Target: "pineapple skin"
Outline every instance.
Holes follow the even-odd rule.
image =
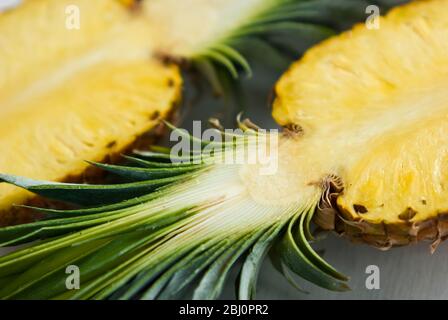
[[[404,246],[417,243],[421,241],[427,241],[431,242],[430,249],[432,254],[437,249],[438,245],[448,237],[448,211],[435,214],[434,218],[429,218],[422,221],[405,222],[389,224],[383,223],[373,223],[361,220],[356,221],[343,218],[349,217],[350,211],[343,208],[327,208],[316,211],[315,219],[314,221],[324,230],[334,231],[340,235],[348,238],[355,243],[365,243],[383,250],[387,250],[393,247]]]
[[[432,241],[432,250],[448,236],[448,192],[444,189],[446,156],[448,104],[444,85],[448,68],[448,16],[446,0],[416,1],[395,9],[380,20],[380,30],[369,30],[362,24],[313,48],[282,77],[276,87],[276,98],[273,109],[273,117],[283,126],[299,126],[304,133],[302,149],[315,147],[314,154],[322,155],[329,164],[315,166],[307,169],[320,171],[320,175],[334,174],[342,180],[345,188],[331,191],[331,203],[323,204],[315,217],[316,223],[326,230],[334,230],[354,240],[385,249],[425,240]]]

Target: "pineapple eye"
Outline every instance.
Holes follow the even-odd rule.
[[[406,221],[409,221],[415,217],[417,213],[417,211],[416,211],[410,207],[409,207],[403,211],[399,216],[399,219]]]
[[[353,207],[353,208],[357,214],[358,213],[364,214],[368,212],[368,209],[363,205],[358,204],[354,204]]]

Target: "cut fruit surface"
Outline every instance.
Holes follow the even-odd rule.
[[[337,200],[337,207],[342,212],[345,219],[359,221],[379,226],[376,231],[386,237],[388,232],[382,225],[402,228],[404,233],[419,223],[441,218],[448,212],[447,168],[448,96],[446,89],[448,82],[448,12],[440,9],[448,5],[446,0],[419,1],[395,10],[380,20],[380,30],[368,30],[365,25],[361,25],[312,49],[284,75],[276,87],[277,99],[274,105],[273,115],[278,122],[284,125],[293,123],[301,126],[304,132],[303,144],[316,146],[316,157],[325,157],[325,170],[341,177],[344,184],[344,190]],[[431,237],[441,237],[443,232],[434,227]]]

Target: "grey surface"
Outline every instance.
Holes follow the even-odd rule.
[[[318,242],[317,247],[325,250],[324,258],[342,272],[351,277],[349,284],[352,290],[344,293],[338,293],[330,292],[307,283],[296,278],[309,293],[305,294],[299,292],[294,288],[280,275],[274,270],[269,261],[265,261],[260,277],[257,299],[448,299],[448,263],[447,244],[442,244],[436,253],[431,255],[427,244],[392,249],[384,252],[366,245],[352,244],[348,240],[331,235],[324,241]],[[365,285],[367,276],[365,268],[370,265],[378,265],[380,272],[380,290],[368,290]],[[233,298],[233,288],[229,285],[226,289],[226,297]]]

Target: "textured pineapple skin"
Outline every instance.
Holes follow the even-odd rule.
[[[336,200],[339,194],[335,193],[333,197],[334,202],[330,205],[322,202],[314,218],[315,223],[320,226],[323,230],[334,231],[339,234],[350,239],[356,243],[366,243],[380,249],[385,250],[395,247],[418,243],[420,241],[427,241],[431,242],[430,251],[434,252],[439,244],[448,238],[448,212],[440,212],[433,217],[419,221],[403,221],[395,223],[374,223],[360,219],[352,219],[350,216],[350,211],[342,207],[337,207]]]
[[[315,154],[326,158],[331,164],[326,167],[316,166],[322,175],[329,172],[340,177],[344,184],[344,189],[333,195],[331,203],[318,212],[316,222],[326,229],[333,229],[357,241],[367,242],[382,249],[423,240],[433,241],[433,248],[448,235],[448,193],[444,186],[448,173],[446,169],[448,128],[446,124],[448,116],[448,98],[446,91],[448,64],[448,0],[427,0],[414,2],[393,10],[381,20],[380,30],[368,30],[364,24],[357,25],[352,30],[324,42],[311,50],[285,74],[276,86],[277,99],[274,104],[273,115],[277,122],[283,125],[295,124],[301,127],[308,145],[317,145]]]
[[[85,160],[102,161],[120,153],[134,143],[136,139],[159,123],[159,119],[168,117],[180,99],[182,83],[181,75],[177,66],[165,64],[152,57],[151,31],[147,28],[146,21],[115,0],[77,0],[73,1],[57,0],[35,0],[25,2],[19,7],[0,15],[0,55],[0,172],[32,177],[36,179],[60,181],[82,181],[88,166]],[[1,183],[0,188],[0,226],[25,221],[30,218],[21,208],[12,208],[12,204],[42,204],[42,200],[33,200],[30,193]],[[78,5],[81,15],[80,30],[70,30],[65,27],[66,7]]]

